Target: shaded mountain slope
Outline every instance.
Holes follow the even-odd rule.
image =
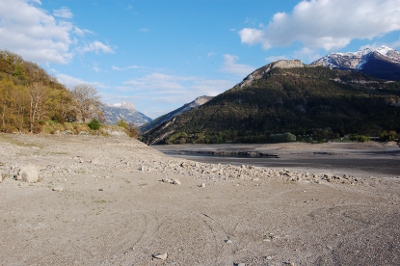
[[[139,129],[141,132],[145,132],[154,128],[158,126],[163,123],[172,119],[176,116],[193,109],[204,104],[213,98],[214,97],[208,96],[201,96],[199,97],[198,97],[193,101],[184,105],[181,107],[173,111],[151,121],[141,126]]]
[[[194,142],[198,143],[245,142],[265,142],[270,134],[276,134],[290,132],[300,137],[308,135],[315,139],[326,138],[334,138],[348,134],[356,134],[375,135],[385,130],[391,130],[400,131],[400,84],[396,82],[387,82],[373,78],[358,71],[333,70],[325,67],[306,67],[296,60],[294,67],[289,66],[294,62],[290,60],[287,65],[273,67],[276,62],[263,67],[250,74],[244,81],[231,89],[217,96],[207,103],[193,110],[184,113],[144,134],[142,140],[149,144],[164,143],[177,143]]]

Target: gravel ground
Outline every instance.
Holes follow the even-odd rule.
[[[0,265],[400,265],[400,178],[368,177],[363,171],[347,173],[323,172],[319,169],[284,169],[239,165],[203,163],[168,156],[135,140],[121,137],[75,136],[37,136],[0,134],[0,218]],[[38,182],[24,182],[36,173],[39,178]],[[24,172],[24,167],[32,170]]]

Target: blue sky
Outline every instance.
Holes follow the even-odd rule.
[[[37,63],[69,88],[82,83],[90,84],[97,89],[104,102],[115,103],[124,101],[134,103],[137,110],[152,118],[165,114],[202,95],[216,95],[232,87],[257,68],[279,59],[299,59],[308,64],[322,56],[334,52],[356,51],[362,48],[386,45],[396,49],[400,48],[400,0],[310,0],[306,1],[286,0],[51,0],[0,0],[0,48],[19,54],[25,59]]]

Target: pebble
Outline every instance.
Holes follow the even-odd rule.
[[[230,244],[232,244],[232,240],[228,239],[229,240],[225,240],[225,243]]]
[[[268,260],[272,260],[272,256],[266,256],[267,261]]]
[[[206,185],[207,184],[203,183],[198,187],[204,188]]]
[[[167,253],[156,253],[158,254],[154,254],[153,257],[158,259],[165,260],[167,259]]]
[[[103,188],[99,188],[99,191],[104,191],[104,189]]]
[[[59,186],[55,187],[52,189],[53,191],[62,192],[63,191],[63,187],[62,186]]]

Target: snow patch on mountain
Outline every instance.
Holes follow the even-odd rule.
[[[375,53],[375,54],[384,58],[385,59],[394,63],[400,63],[400,53],[392,48],[386,46],[382,46],[376,49],[367,48],[363,49],[356,52],[340,53],[333,53],[319,59],[310,65],[318,65],[325,66],[333,68],[348,69],[353,69],[362,70],[365,64],[367,63],[370,56]]]

